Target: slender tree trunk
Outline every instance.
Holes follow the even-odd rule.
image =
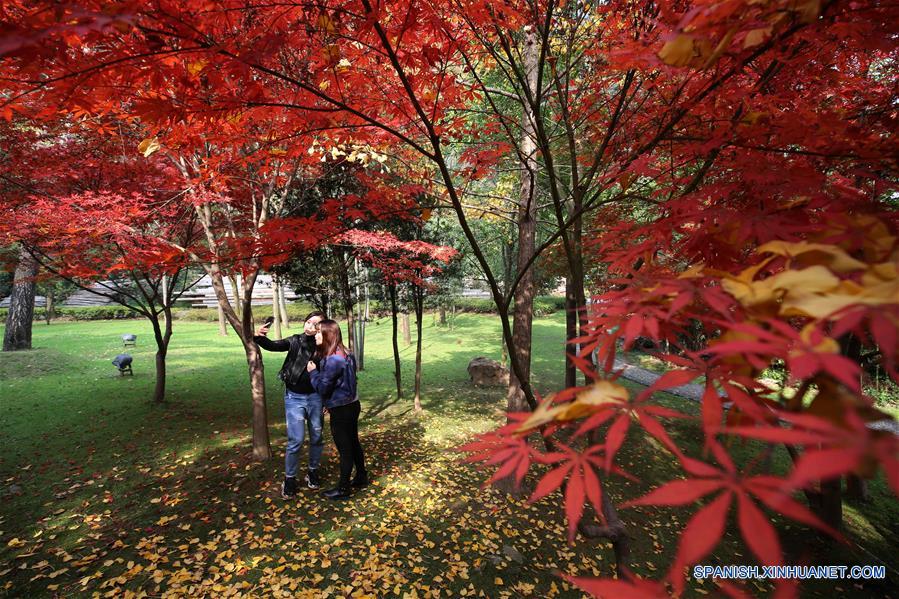
[[[154,336],[157,346],[157,350],[155,358],[156,377],[153,398],[154,403],[161,403],[165,401],[166,383],[167,375],[166,364],[167,352],[172,334],[172,321],[170,312],[170,308],[164,308],[163,313],[163,321],[162,326],[159,321],[159,314],[154,313],[150,319],[154,332]]]
[[[408,311],[404,310],[401,314],[401,319],[400,323],[404,346],[405,344],[407,346],[412,344],[411,337],[411,332],[410,328],[409,315]]]
[[[577,370],[574,364],[568,359],[567,354],[575,354],[578,346],[570,341],[578,336],[578,324],[577,305],[574,292],[573,284],[569,275],[566,279],[566,295],[565,299],[566,317],[566,338],[568,341],[565,348],[566,355],[565,360],[565,387],[574,387],[577,383]]]
[[[274,321],[273,321],[275,336],[275,338],[279,340],[283,338],[280,306],[280,294],[276,279],[274,276],[272,279],[273,305],[272,303]]]
[[[249,343],[245,344],[245,348],[251,385],[253,421],[253,457],[258,460],[266,460],[272,457],[267,424],[267,410],[265,386],[264,367],[260,350],[256,344],[250,339]]]
[[[402,391],[401,367],[398,342],[398,318],[397,295],[395,283],[390,283],[388,287],[391,304],[392,328],[392,341],[395,371],[395,377],[397,389],[397,398],[401,400],[403,396]]]
[[[868,486],[867,481],[854,474],[849,474],[846,478],[846,497],[854,500],[866,502],[870,500],[870,492]]]
[[[840,530],[842,527],[842,482],[841,478],[821,482],[821,507],[819,515],[823,521],[835,530]]]
[[[337,257],[338,267],[339,271],[338,276],[340,282],[342,306],[346,321],[348,350],[355,353],[356,348],[355,319],[353,310],[354,308],[353,298],[349,280],[349,259],[345,252],[341,252]]]
[[[536,251],[536,173],[537,169],[534,118],[533,114],[527,107],[522,116],[522,135],[520,145],[523,162],[520,166],[519,179],[518,237],[517,272],[526,271],[515,290],[514,299],[512,334],[513,346],[509,348],[519,363],[521,380],[514,370],[510,373],[510,383],[507,396],[507,412],[521,412],[529,409],[521,384],[529,381],[530,373],[533,308],[533,300],[535,292],[533,271],[527,264]],[[527,83],[533,92],[536,86],[537,72],[537,36],[532,29],[526,33],[525,47],[523,51],[523,65]]]
[[[421,397],[422,354],[422,333],[423,311],[423,290],[416,286],[412,290],[416,320],[416,347],[415,370],[414,401],[414,408],[416,412],[422,412]]]
[[[359,369],[360,371],[364,369],[364,355],[367,323],[370,317],[370,300],[367,276],[368,276],[368,272],[366,269],[366,278],[363,286],[363,290],[365,299],[364,308],[360,322],[360,336],[358,341],[360,345],[358,356],[359,360]]]
[[[238,299],[242,305],[242,314],[239,318],[236,311],[231,305],[224,284],[224,277],[217,265],[213,263],[208,268],[213,289],[218,300],[219,306],[226,318],[240,338],[245,351],[250,380],[253,421],[252,426],[253,432],[252,441],[254,458],[258,460],[266,460],[272,457],[267,424],[267,411],[263,360],[259,348],[253,340],[253,330],[251,302],[252,288],[255,283],[255,275],[251,275],[245,289],[244,297]]]
[[[445,304],[441,301],[439,308],[439,325],[442,327],[447,325],[447,319],[446,308]]]
[[[34,312],[35,290],[36,286],[35,281],[38,271],[38,262],[23,246],[19,253],[18,263],[14,275],[9,307],[6,321],[3,345],[3,351],[15,351],[31,349],[32,345],[32,324]]]
[[[238,319],[242,319],[240,293],[240,288],[238,284],[238,279],[236,275],[229,275],[228,277],[231,287],[233,299],[233,309],[235,312]]]
[[[357,319],[356,320],[356,349],[355,353],[357,362],[357,367],[359,371],[364,370],[364,353],[365,331],[365,318],[363,300],[363,288],[360,286],[361,276],[360,262],[358,258],[354,258],[355,283]],[[367,300],[367,291],[366,293],[366,302]]]
[[[583,336],[588,325],[588,318],[585,287],[586,281],[583,252],[583,222],[580,215],[574,219],[572,226],[572,240],[571,275],[572,299],[575,305],[578,336]],[[576,191],[573,196],[573,210],[577,215],[582,210],[583,202],[580,191]],[[582,356],[593,364],[593,355]],[[576,343],[572,348],[572,352],[577,354],[579,348]],[[585,382],[588,377],[584,376]]]
[[[275,278],[279,299],[278,307],[280,311],[281,320],[282,326],[286,329],[290,329],[290,323],[287,308],[287,304],[285,296],[284,287],[281,276],[276,275]]]
[[[46,324],[50,325],[53,317],[54,305],[54,294],[52,288],[49,288],[47,292],[45,303],[45,316]]]
[[[217,303],[218,320],[219,328],[219,334],[222,336],[227,336],[228,332],[227,333],[226,319],[221,304]]]

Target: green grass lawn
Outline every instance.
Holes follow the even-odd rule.
[[[266,354],[270,429],[275,458],[262,464],[251,460],[249,443],[250,405],[246,364],[236,336],[218,337],[216,323],[176,322],[169,358],[168,402],[151,404],[153,351],[151,328],[141,320],[35,324],[33,351],[0,355],[0,594],[8,596],[115,595],[131,592],[193,596],[403,595],[418,596],[580,596],[557,573],[585,576],[612,575],[611,545],[580,539],[568,546],[558,492],[535,506],[480,486],[486,475],[460,462],[454,447],[503,421],[504,390],[471,388],[465,367],[474,356],[500,357],[499,326],[494,316],[459,315],[454,330],[438,327],[425,316],[423,415],[413,414],[410,397],[396,399],[387,318],[370,324],[360,390],[363,406],[361,436],[375,483],[348,502],[334,504],[307,490],[296,501],[284,502],[278,494],[285,441],[281,390],[275,376],[284,354]],[[824,564],[887,564],[896,581],[899,508],[880,477],[871,484],[872,502],[845,505],[846,524],[853,546],[837,546],[794,524],[778,521],[789,556]],[[621,512],[631,532],[632,568],[641,575],[661,578],[675,551],[677,536],[695,507],[669,510],[637,508]],[[678,474],[671,457],[633,429],[620,461],[642,481],[608,480],[607,490],[618,499],[633,498]],[[562,385],[564,314],[535,321],[534,386],[544,394]],[[896,591],[886,582],[859,585],[838,581],[808,586],[807,595],[885,597]],[[138,334],[133,377],[120,377],[109,361],[120,351],[122,333]],[[706,563],[752,563],[750,555],[730,533]],[[690,452],[701,452],[700,432],[694,422],[671,423],[672,436]],[[414,346],[402,349],[407,394],[412,392]],[[335,480],[336,453],[326,435],[325,481]],[[699,407],[692,402],[667,396],[661,402],[693,414]],[[711,583],[689,582],[688,596],[715,593]],[[783,472],[788,458],[776,453],[773,468]],[[748,590],[764,594],[770,586],[750,584]],[[738,458],[749,454],[750,446],[735,449]]]

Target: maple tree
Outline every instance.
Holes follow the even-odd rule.
[[[198,281],[196,274],[189,271],[185,255],[165,240],[172,239],[185,243],[198,234],[193,220],[172,218],[171,205],[137,194],[122,195],[109,192],[87,193],[32,201],[26,212],[15,215],[18,226],[38,230],[24,234],[23,241],[46,269],[90,292],[122,305],[148,319],[152,326],[157,349],[155,359],[156,381],[153,398],[157,402],[164,401],[166,384],[166,358],[173,331],[172,309],[176,301]],[[40,234],[49,229],[53,234]]]
[[[405,283],[410,287],[416,316],[416,348],[413,404],[416,411],[421,412],[422,333],[424,293],[433,283],[428,280],[440,273],[444,264],[456,258],[457,252],[453,247],[436,245],[419,239],[401,240],[386,231],[365,231],[351,230],[343,235],[341,241],[353,248],[355,253],[361,260],[377,269],[388,291],[391,303],[392,341],[397,398],[402,400],[403,394],[399,350],[397,340],[397,285]]]
[[[730,506],[736,506],[739,533],[760,564],[779,564],[784,559],[776,531],[759,506],[834,534],[839,525],[840,476],[873,476],[880,465],[896,493],[897,436],[869,423],[889,419],[861,392],[858,364],[840,352],[851,337],[877,347],[884,369],[896,377],[897,325],[897,223],[891,200],[895,169],[890,77],[884,71],[897,60],[886,29],[865,19],[890,10],[873,3],[856,12],[838,3],[810,3],[797,8],[772,3],[744,10],[718,4],[684,12],[661,6],[650,28],[600,50],[623,79],[641,110],[620,134],[629,141],[612,163],[613,191],[628,200],[601,210],[594,220],[599,234],[585,243],[610,275],[592,304],[574,361],[591,384],[557,393],[537,409],[467,447],[474,459],[500,465],[495,477],[513,474],[521,481],[534,462],[551,464],[532,497],[535,501],[562,485],[571,535],[578,528],[586,501],[603,515],[601,473],[615,474],[615,458],[635,423],[674,455],[689,479],[673,481],[625,505],[686,505],[717,492],[687,523],[667,578],[676,593],[682,592],[684,567],[702,560],[720,541]],[[706,378],[701,417],[707,455],[686,456],[666,432],[664,420],[688,416],[655,403],[652,393],[689,382],[699,376]],[[598,374],[590,362],[595,351],[604,372],[614,376],[614,357],[642,335],[671,350],[659,356],[675,368],[647,390],[633,396],[621,385]],[[764,441],[755,459],[736,465],[726,448],[734,436]],[[786,446],[796,464],[784,477],[764,472],[766,458],[776,446]],[[782,359],[792,384],[775,390],[758,381],[763,370]],[[554,449],[540,452],[524,440],[532,431],[551,441],[559,434],[574,435],[568,446],[553,440]],[[582,580],[577,584],[596,594],[614,593],[617,584]],[[695,322],[702,324],[707,340],[695,345],[688,339]],[[657,594],[663,589],[634,580],[630,591]],[[801,488],[809,502],[807,508],[791,496]],[[803,64],[802,78],[794,77],[796,64]]]
[[[687,489],[723,490],[687,527],[669,577],[676,591],[683,585],[681,568],[712,550],[733,500],[748,545],[760,562],[775,563],[781,554],[771,527],[762,526],[753,496],[768,507],[807,523],[820,521],[790,501],[789,491],[801,488],[824,502],[841,474],[871,474],[872,463],[895,473],[896,437],[864,425],[880,416],[859,390],[856,365],[839,355],[839,339],[850,335],[878,346],[885,370],[896,376],[896,221],[888,199],[895,186],[895,8],[878,2],[799,2],[589,3],[391,2],[360,0],[246,10],[244,4],[88,2],[46,11],[30,11],[15,2],[6,8],[12,34],[2,49],[11,71],[7,116],[32,89],[51,89],[81,111],[104,111],[122,88],[134,91],[134,112],[149,123],[176,123],[184,140],[200,129],[272,121],[286,137],[317,133],[329,144],[400,144],[432,164],[496,301],[513,371],[532,416],[519,417],[472,449],[521,481],[535,457],[522,435],[540,430],[556,488],[565,482],[565,501],[572,532],[588,500],[601,518],[609,509],[600,474],[616,473],[614,459],[633,420],[659,440],[702,485],[676,485],[646,501],[687,501]],[[619,339],[628,347],[639,335],[666,342],[675,350],[664,357],[678,369],[635,398],[608,380],[560,392],[540,406],[530,386],[524,338],[515,338],[509,310],[519,284],[526,304],[528,273],[544,250],[560,243],[567,265],[571,306],[579,315],[577,339],[568,334],[572,361],[591,382],[597,378],[594,349],[606,374],[611,371]],[[518,161],[526,222],[540,181],[555,226],[542,245],[526,242],[511,289],[501,290],[470,224],[464,205],[467,185],[502,167],[511,152]],[[707,377],[702,419],[710,459],[682,455],[658,419],[679,416],[654,404],[651,392],[701,376]],[[731,433],[789,445],[797,460],[793,475],[767,480],[730,463],[723,443]],[[756,377],[774,360],[784,360],[798,388],[792,397],[765,389]],[[608,288],[585,309],[587,261],[602,262],[611,279],[593,283]],[[578,440],[596,431],[578,450],[561,448],[553,433],[574,427]],[[470,154],[453,149],[471,138],[472,113],[488,113]],[[709,340],[693,347],[683,342],[686,331],[698,321]],[[585,239],[578,232],[586,219],[598,231]],[[499,76],[506,87],[495,88],[487,75]],[[512,109],[498,104],[512,95]]]
[[[3,240],[21,244],[21,255],[33,260],[36,269],[38,264],[51,273],[97,295],[120,304],[150,320],[157,346],[155,402],[165,399],[166,357],[172,333],[172,305],[192,284],[182,252],[164,240],[173,239],[184,245],[192,244],[197,232],[193,220],[183,218],[183,208],[170,201],[176,179],[174,171],[158,161],[148,161],[133,152],[122,152],[123,146],[131,145],[136,133],[119,126],[116,134],[97,132],[103,122],[76,122],[65,120],[26,124],[18,120],[9,126],[20,131],[19,142],[9,157],[18,167],[8,184],[4,225],[0,229]]]

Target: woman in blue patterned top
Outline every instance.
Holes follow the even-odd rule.
[[[350,496],[352,487],[362,488],[368,484],[368,477],[364,463],[364,455],[358,436],[358,421],[361,409],[357,393],[356,364],[354,356],[348,352],[342,342],[341,330],[337,322],[330,320],[322,320],[316,335],[317,350],[315,356],[320,363],[318,368],[312,360],[307,365],[313,387],[323,400],[325,410],[330,416],[331,433],[340,455],[340,478],[337,486],[324,492],[324,496],[330,499],[342,499]],[[354,465],[356,470],[355,478],[350,479]]]

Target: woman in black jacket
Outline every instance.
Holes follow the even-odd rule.
[[[314,311],[308,315],[304,324],[304,333],[279,340],[267,339],[268,324],[258,330],[254,340],[260,347],[269,351],[288,352],[278,377],[285,383],[285,411],[288,440],[285,459],[285,476],[282,485],[282,497],[286,499],[294,497],[298,493],[297,473],[301,449],[307,424],[309,429],[309,461],[305,482],[310,489],[320,488],[318,470],[323,448],[323,427],[322,400],[313,387],[306,366],[315,352],[315,337],[319,324],[325,316],[322,312]]]
[[[323,492],[324,496],[330,499],[342,499],[350,496],[352,487],[362,488],[368,484],[368,477],[364,462],[364,455],[358,436],[358,421],[361,409],[357,394],[356,365],[354,356],[348,353],[342,342],[342,335],[338,323],[332,320],[322,320],[315,338],[318,348],[315,355],[319,360],[319,367],[311,360],[306,367],[310,373],[312,385],[323,400],[325,409],[329,414],[332,435],[340,456],[340,477],[337,487]],[[356,470],[356,476],[350,480],[354,465]]]

